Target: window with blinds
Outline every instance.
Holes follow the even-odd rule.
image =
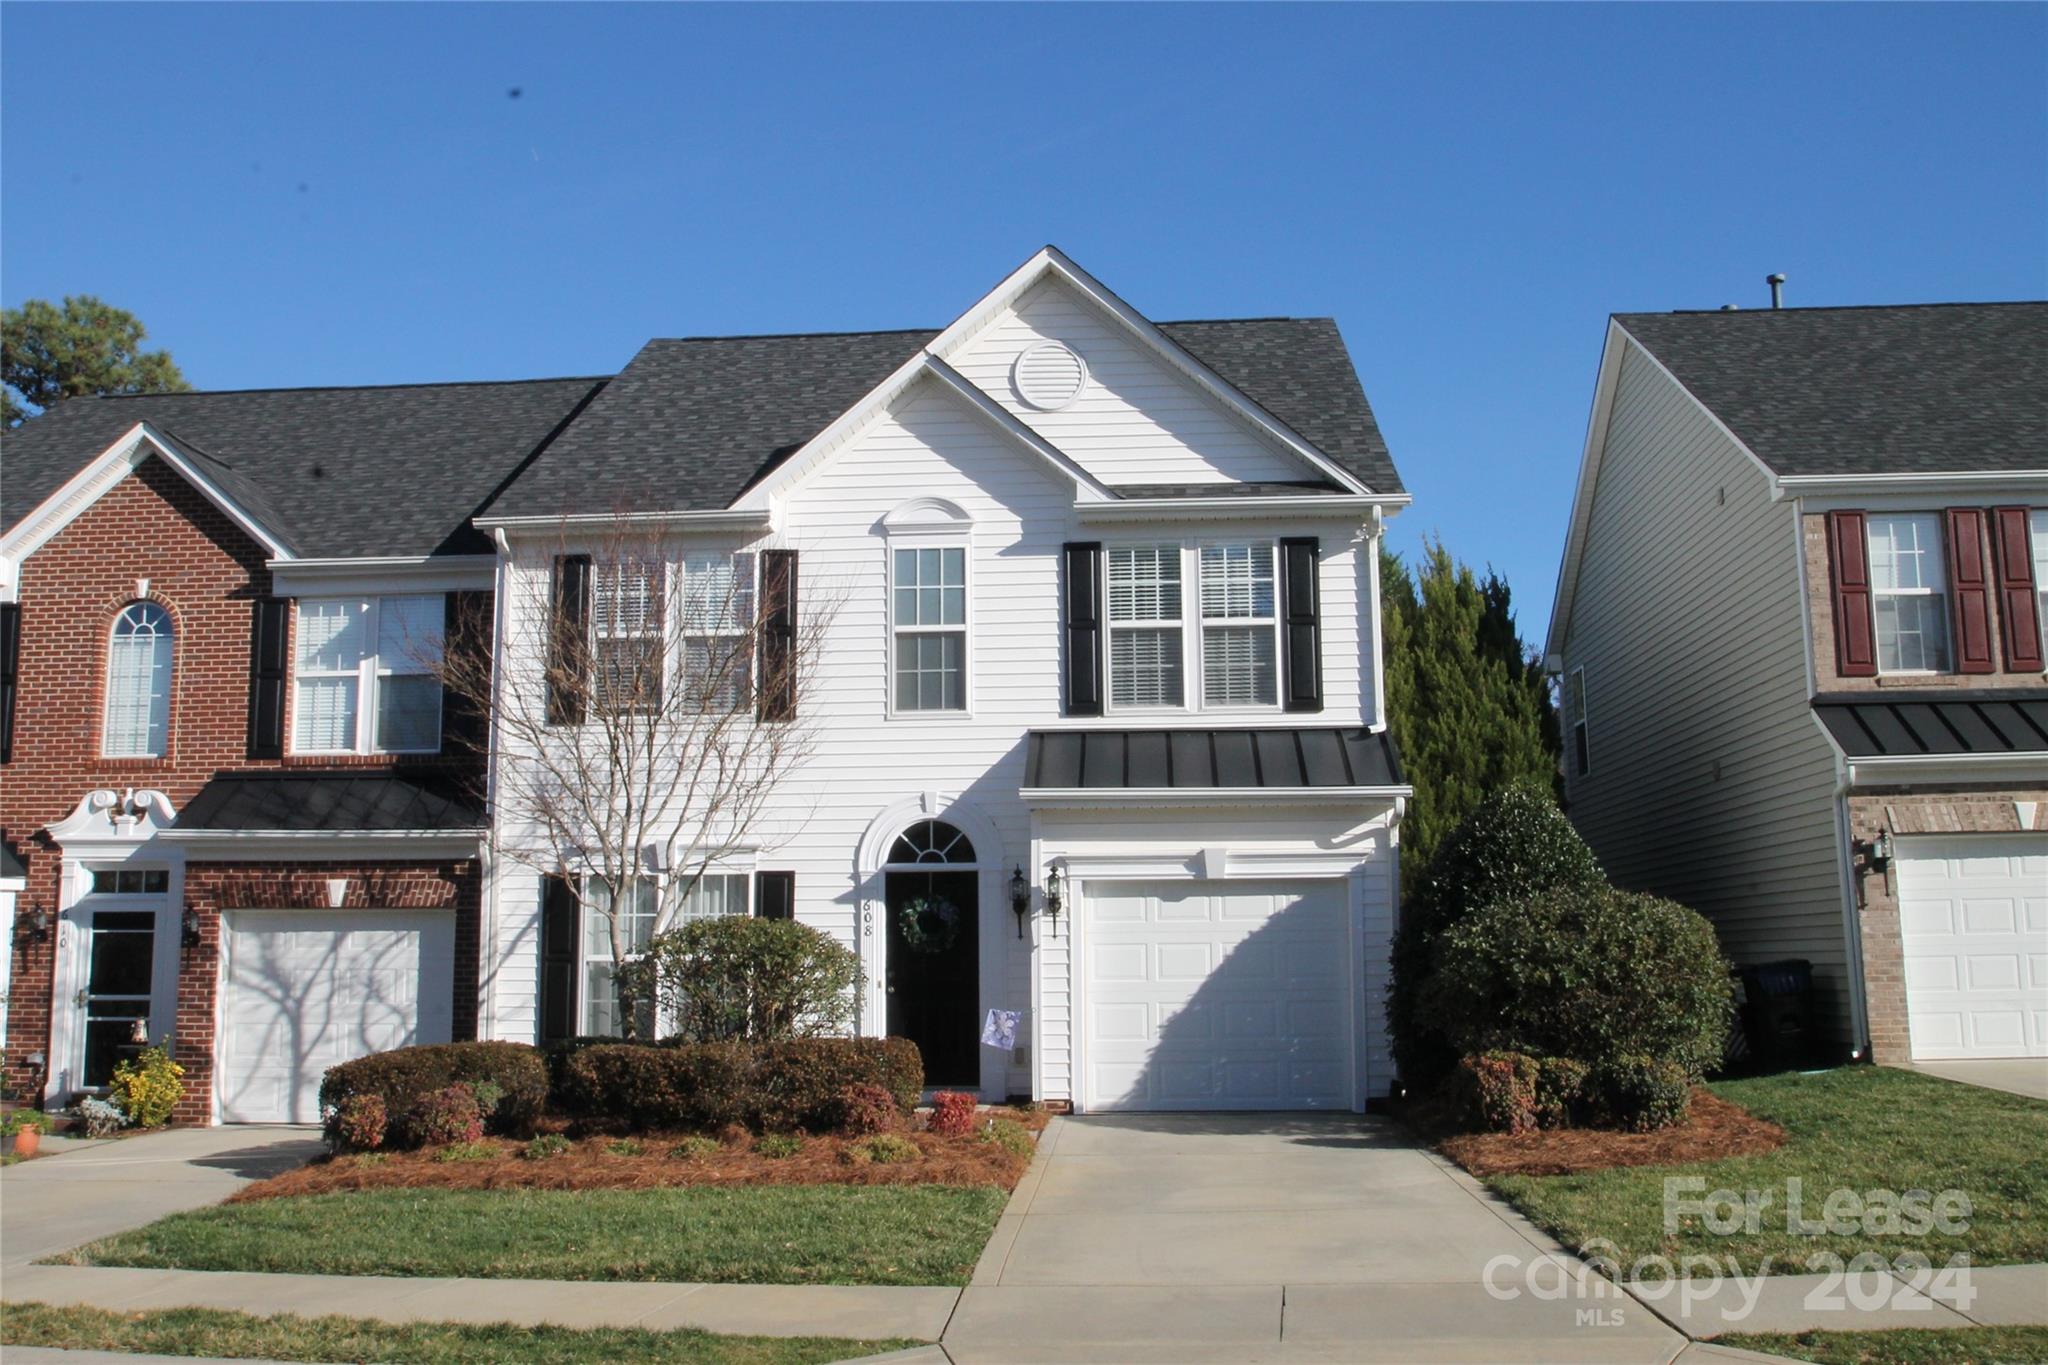
[[[136,602],[124,609],[114,621],[109,644],[102,753],[107,757],[159,757],[166,753],[175,632],[168,611],[154,602]]]
[[[1868,518],[1869,567],[1879,671],[1884,672],[1941,672],[1949,670],[1948,611],[1943,549],[1938,517],[1932,514],[1872,515]]]
[[[591,628],[592,701],[604,712],[615,715],[652,714],[660,709],[663,683],[663,567],[656,563],[627,560],[592,565]]]
[[[443,691],[437,672],[444,630],[444,597],[438,594],[387,598],[303,600],[298,604],[294,665],[294,750],[299,753],[430,752],[439,748]]]
[[[1200,587],[1203,693],[1205,706],[1264,706],[1277,704],[1278,686],[1275,553],[1272,543],[1205,544],[1200,550]]]
[[[1112,546],[1107,553],[1110,701],[1115,708],[1176,707],[1185,705],[1183,637],[1182,551],[1178,544]]]
[[[683,678],[693,704],[711,713],[735,711],[752,706],[752,668],[756,607],[755,556],[750,553],[695,553],[684,556],[682,571]]]

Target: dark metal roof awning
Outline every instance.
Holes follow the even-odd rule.
[[[227,775],[210,781],[186,806],[174,823],[175,831],[320,833],[324,834],[465,833],[482,829],[487,821],[455,775],[435,773],[317,773]]]
[[[1818,718],[1847,758],[1973,757],[2048,753],[2048,691],[2028,690],[1963,693],[1911,693],[1816,697],[1812,704]]]
[[[1404,787],[1398,758],[1388,735],[1359,728],[1317,727],[1307,728],[1128,730],[1051,730],[1030,732],[1024,785],[1027,790],[1174,790],[1261,789],[1306,791]]]

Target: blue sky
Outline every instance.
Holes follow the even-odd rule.
[[[2048,6],[1427,7],[11,5],[0,16],[0,300],[90,292],[137,312],[200,388],[581,375],[616,370],[648,336],[942,325],[1044,241],[1054,241],[1153,318],[1330,313],[1341,324],[1416,505],[1393,523],[1397,549],[1439,532],[1459,556],[1510,576],[1526,637],[1541,638],[1607,312],[1764,303],[1766,272],[1788,272],[1788,302],[1805,305],[2035,297],[2048,293]]]

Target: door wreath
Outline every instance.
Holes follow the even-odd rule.
[[[934,897],[920,897],[905,902],[897,911],[899,932],[907,948],[922,954],[941,954],[952,948],[959,938],[962,916],[961,911],[949,901]]]

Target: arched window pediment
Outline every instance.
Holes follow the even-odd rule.
[[[973,844],[961,830],[944,821],[927,819],[911,825],[892,844],[888,858],[889,865],[974,864],[977,860]]]

